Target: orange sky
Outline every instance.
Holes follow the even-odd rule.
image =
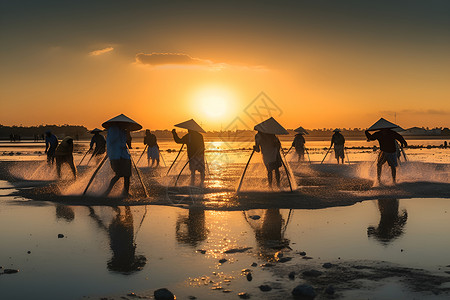
[[[1,6],[1,35],[2,39],[0,81],[0,125],[74,124],[97,128],[106,120],[122,112],[150,129],[170,129],[175,124],[194,117],[207,131],[225,128],[237,117],[243,118],[245,108],[263,91],[279,108],[275,116],[286,128],[368,127],[382,116],[406,128],[414,126],[449,127],[450,105],[450,73],[449,6],[442,2],[435,2],[443,7],[411,0],[408,7],[381,1],[377,4],[358,4],[352,1],[322,6],[295,1],[278,2],[264,1],[254,5],[231,1],[218,4],[196,2],[188,5],[182,2],[130,1],[108,6],[102,1],[81,1],[71,6],[48,0],[48,6],[26,1],[17,4],[13,2]],[[252,120],[247,119],[248,126],[253,127]]]

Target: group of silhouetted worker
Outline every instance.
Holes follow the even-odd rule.
[[[88,152],[92,153],[90,160],[94,159],[97,163],[102,159],[109,158],[111,168],[114,173],[109,185],[104,194],[106,196],[110,193],[116,183],[120,178],[124,177],[124,187],[122,195],[126,197],[129,193],[130,179],[132,171],[132,160],[129,150],[131,146],[131,132],[142,129],[142,126],[125,115],[121,114],[101,124],[107,132],[106,140],[100,133],[104,130],[96,128],[89,133],[93,134]],[[267,173],[268,183],[271,188],[274,174],[277,186],[280,187],[280,167],[284,166],[288,180],[291,180],[287,167],[283,160],[284,153],[277,135],[285,135],[289,132],[272,117],[254,126],[256,132],[253,152],[261,152]],[[378,140],[380,147],[380,152],[377,159],[377,178],[380,182],[382,165],[387,162],[391,169],[393,182],[395,183],[398,154],[407,144],[403,137],[392,129],[400,127],[384,119],[381,119],[364,132],[369,141]],[[205,176],[205,149],[204,140],[202,134],[206,132],[192,119],[174,126],[189,130],[187,134],[180,138],[175,129],[172,130],[173,138],[176,143],[181,144],[187,147],[187,151],[191,185],[195,185],[195,173],[200,172],[200,186],[204,186]],[[49,131],[46,131],[45,138],[47,161],[50,165],[56,162],[57,175],[61,177],[61,168],[62,164],[68,164],[75,179],[78,173],[73,158],[73,137],[67,136],[59,144],[57,137]],[[160,153],[156,136],[146,129],[144,140],[144,153],[147,149],[148,166],[157,167],[160,163]],[[334,146],[335,157],[338,163],[344,163],[345,151],[345,139],[340,130],[335,128],[331,141],[330,149]],[[304,135],[309,133],[304,129],[300,127],[295,130],[296,134],[292,143],[292,147],[298,155],[299,161],[303,161],[307,152]],[[252,154],[242,176],[241,181],[252,156]],[[369,131],[376,131],[374,134]],[[400,142],[401,146],[396,142]]]

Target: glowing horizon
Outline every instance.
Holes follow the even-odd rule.
[[[428,3],[410,1],[408,6],[388,2],[339,4],[330,1],[325,5],[303,2],[239,4],[239,11],[233,1],[221,4],[174,1],[178,9],[175,13],[168,4],[156,2],[109,5],[100,0],[90,4],[82,3],[27,2],[2,4],[0,15],[2,22],[2,39],[7,47],[1,48],[0,97],[2,101],[0,125],[74,124],[94,128],[113,116],[124,113],[147,128],[170,129],[177,123],[194,118],[209,131],[227,128],[262,91],[282,110],[275,118],[286,128],[366,128],[381,117],[397,122],[401,127],[450,127],[450,91],[447,86],[450,81],[449,41],[441,38],[450,34],[448,7],[438,2]]]

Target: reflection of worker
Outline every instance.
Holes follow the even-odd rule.
[[[264,164],[266,168],[267,172],[268,180],[269,187],[272,187],[273,171],[275,172],[275,176],[278,188],[280,185],[280,173],[279,169],[282,165],[281,157],[280,152],[281,144],[278,138],[275,134],[264,133],[259,130],[255,137],[255,142],[254,151],[262,153]]]
[[[56,217],[59,219],[63,219],[68,222],[70,222],[74,220],[75,216],[74,210],[69,206],[61,204],[56,204]]]
[[[45,134],[45,146],[46,144],[45,152],[47,155],[47,161],[49,164],[53,164],[55,159],[54,155],[58,144],[58,140],[56,136],[49,131],[46,131]]]
[[[284,231],[283,229],[285,221],[283,219],[279,209],[266,209],[263,218],[257,221],[262,221],[262,226],[254,228],[256,240],[260,248],[261,253],[266,259],[273,260],[275,252],[289,246],[289,240],[284,237]]]
[[[194,247],[200,242],[205,240],[207,238],[208,230],[205,224],[205,213],[203,209],[195,208],[190,208],[188,216],[182,216],[178,217],[176,224],[176,238],[179,243],[188,244]]]
[[[370,226],[367,230],[368,236],[376,238],[379,241],[384,244],[387,244],[391,241],[399,237],[403,234],[403,229],[406,223],[408,215],[406,210],[403,210],[401,214],[399,214],[399,203],[398,199],[378,199],[378,206],[380,213],[380,219],[378,227]]]
[[[76,178],[77,172],[76,166],[75,166],[73,158],[73,138],[69,136],[66,136],[57,147],[55,151],[56,164],[57,172],[59,179],[61,176],[61,168],[64,163],[68,164],[73,174],[74,178]]]
[[[126,206],[127,207],[116,207],[114,208],[116,215],[109,226],[105,225],[102,220],[95,212],[93,208],[89,207],[90,212],[90,216],[96,220],[100,228],[105,229],[108,233],[111,248],[113,255],[107,264],[109,270],[122,273],[129,274],[133,272],[142,270],[145,265],[147,260],[145,256],[141,255],[136,255],[136,245],[134,241],[133,216],[130,207]]]
[[[340,132],[342,131],[339,129],[335,129],[331,141],[331,145],[330,147],[334,145],[335,158],[336,158],[338,165],[339,163],[339,159],[340,157],[343,165],[344,162],[344,156],[345,158],[344,151],[345,139],[343,135]]]
[[[384,128],[372,134],[371,134],[366,130],[365,132],[367,139],[371,141],[378,140],[380,147],[380,153],[378,157],[377,166],[377,177],[379,184],[381,180],[381,175],[382,165],[387,162],[391,169],[393,183],[395,184],[396,180],[396,168],[398,164],[397,162],[397,158],[396,139],[400,142],[403,147],[407,147],[407,143],[403,137],[398,133],[388,128]]]

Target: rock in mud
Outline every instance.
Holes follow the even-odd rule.
[[[252,274],[251,273],[247,273],[246,277],[248,281],[252,281],[253,277],[252,279]]]
[[[64,234],[58,234],[58,238],[64,238]]]
[[[4,274],[14,274],[19,272],[19,270],[13,269],[4,269]]]
[[[298,253],[302,256],[306,256],[306,252],[302,251]]]
[[[284,263],[292,260],[292,258],[290,257],[282,257],[279,259],[278,260],[279,263]]]
[[[132,297],[137,297],[137,295],[133,292],[131,292],[127,294],[127,296]]]
[[[323,274],[322,272],[314,269],[310,270],[308,270],[301,273],[305,276],[312,277],[317,277]]]
[[[155,291],[154,292],[154,296],[155,300],[172,300],[176,299],[175,295],[167,289],[166,288],[162,288]]]
[[[295,297],[301,297],[314,298],[316,297],[316,293],[313,287],[309,285],[305,284],[303,284],[296,286],[292,291],[292,295]]]
[[[273,267],[274,265],[270,263],[265,263],[260,265],[262,266],[260,267]]]
[[[295,272],[293,271],[289,273],[288,276],[289,278],[293,280],[294,278],[295,280]]]
[[[252,267],[256,267],[258,264],[255,262],[254,261],[251,265]]]
[[[27,254],[31,254],[31,251],[27,251]]]
[[[260,284],[259,289],[264,292],[270,291],[273,289],[268,285],[261,285]]]
[[[251,216],[248,217],[254,220],[259,220],[261,217],[258,215],[253,215]]]
[[[206,250],[201,249],[199,249],[197,250],[195,251],[202,254],[204,254],[206,253]]]
[[[242,253],[250,249],[252,249],[252,247],[245,247],[241,248],[236,248],[230,249],[225,251],[224,253],[227,254]]]
[[[249,294],[245,292],[240,292],[242,293],[238,293],[239,298],[244,299],[250,299],[250,295]]]
[[[307,256],[303,256],[302,259],[309,260],[314,258]]]
[[[220,259],[219,262],[220,263],[222,264],[228,261],[227,259],[223,258],[224,259]]]
[[[333,286],[331,285],[330,285],[325,289],[325,293],[329,295],[333,295],[335,294],[335,290]]]
[[[324,268],[328,269],[333,267],[333,264],[329,263],[325,263],[321,266]]]
[[[193,300],[197,299],[197,297],[193,296],[189,296],[188,299]]]

